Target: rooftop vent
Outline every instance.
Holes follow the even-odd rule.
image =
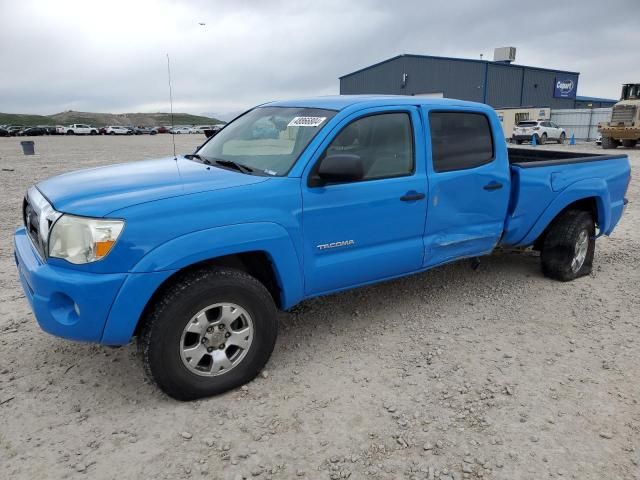
[[[494,49],[494,62],[505,63],[509,64],[515,61],[516,51],[516,47],[500,47]]]

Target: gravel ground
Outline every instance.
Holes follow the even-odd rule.
[[[20,222],[21,197],[28,186],[50,175],[85,167],[166,155],[172,150],[169,135],[150,137],[37,137],[37,157],[22,157],[17,138],[0,140],[0,477],[8,479],[57,478],[242,478],[501,479],[640,479],[640,366],[638,348],[640,337],[640,220],[638,175],[631,181],[628,209],[613,237],[598,240],[593,275],[566,284],[542,277],[537,256],[532,253],[499,253],[485,259],[476,271],[465,261],[392,282],[309,301],[280,316],[281,332],[275,352],[262,375],[245,387],[215,398],[188,403],[174,402],[146,382],[134,345],[114,349],[57,339],[39,330],[18,283],[13,259],[11,235]],[[201,137],[177,136],[178,152],[190,152]],[[552,144],[541,148],[599,151],[588,145],[558,147]],[[618,150],[631,155],[634,169],[640,165],[640,150]]]

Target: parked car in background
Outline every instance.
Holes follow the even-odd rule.
[[[164,126],[158,126],[153,129],[158,133],[162,134],[169,133],[170,127]]]
[[[145,134],[154,135],[158,133],[154,128],[145,126],[138,126],[140,127],[136,127],[136,129],[135,133],[138,135],[143,135]]]
[[[209,138],[215,136],[216,134],[220,132],[225,125],[223,124],[218,124],[213,126],[209,129],[205,130],[204,133],[208,139]]]
[[[181,127],[175,127],[170,129],[168,133],[177,134],[189,134],[193,133],[191,127],[188,127],[185,126]]]
[[[602,143],[602,136],[603,135],[599,134],[595,141],[596,146],[597,145],[601,145]]]
[[[207,125],[199,125],[201,126],[196,126],[192,127],[191,132],[191,133],[196,134],[204,134],[206,130],[209,130],[213,128],[213,126]]]
[[[45,129],[47,133],[45,134],[50,135],[56,135],[57,133],[57,131],[56,126],[52,126],[47,125],[43,126],[39,126],[44,129]]]
[[[545,120],[539,120],[535,121],[521,121],[513,128],[512,141],[517,144],[521,144],[525,141],[531,142],[534,136],[538,144],[544,144],[548,140],[553,140],[560,144],[564,143],[566,139],[566,131],[553,122]]]
[[[20,126],[16,125],[10,125],[6,127],[11,137],[12,136],[17,136],[21,130],[22,130],[26,127],[21,125]]]
[[[98,135],[98,129],[92,126],[84,124],[73,124],[66,127],[66,135]]]
[[[37,126],[33,127],[27,127],[21,130],[17,133],[17,135],[22,136],[38,136],[47,135],[48,133],[47,129],[44,127],[40,127]]]
[[[58,135],[62,135],[66,134],[67,129],[66,127],[61,125],[57,125],[56,127],[55,125],[56,132]]]
[[[129,128],[122,126],[107,126],[105,129],[105,134],[110,135],[130,135],[133,133]]]
[[[4,127],[0,127],[0,137],[10,137],[11,135],[9,131],[5,128]]]

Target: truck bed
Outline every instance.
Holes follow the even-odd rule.
[[[504,235],[501,241],[502,245],[519,246],[530,245],[548,224],[562,209],[574,202],[584,198],[592,198],[598,215],[598,225],[600,233],[609,234],[621,216],[625,201],[624,196],[629,179],[630,169],[628,157],[624,154],[607,155],[520,148],[508,148],[508,153],[511,172],[511,197]]]
[[[508,147],[508,154],[510,165],[525,168],[531,168],[558,165],[599,161],[613,159],[626,158],[626,154],[609,155],[611,154],[590,154],[586,153],[525,148],[516,148]]]

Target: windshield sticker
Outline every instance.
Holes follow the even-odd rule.
[[[317,127],[323,123],[326,119],[326,117],[310,117],[304,116],[306,117],[295,117],[289,122],[288,127]]]

